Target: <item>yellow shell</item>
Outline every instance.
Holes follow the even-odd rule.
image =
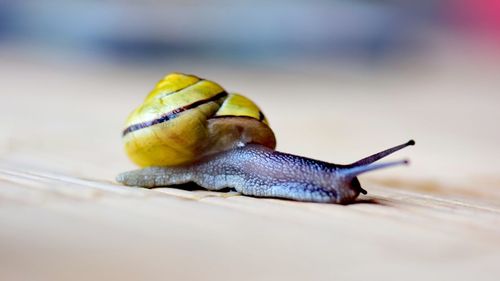
[[[194,76],[180,73],[170,73],[160,80],[141,105],[130,114],[126,122],[126,128],[123,133],[123,137],[126,152],[132,161],[141,167],[154,166],[173,166],[191,163],[204,156],[237,147],[249,143],[257,143],[274,149],[276,144],[275,137],[260,109],[249,99],[241,95],[233,93],[229,94],[217,83]]]

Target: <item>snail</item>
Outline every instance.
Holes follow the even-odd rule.
[[[244,96],[234,93],[228,93],[217,83],[194,76],[181,73],[170,73],[160,80],[141,105],[131,113],[127,120],[123,136],[126,151],[130,159],[142,168],[117,175],[117,181],[125,185],[151,188],[156,187],[177,185],[192,182],[209,190],[220,190],[226,188],[233,188],[241,194],[259,197],[274,197],[302,201],[347,204],[353,202],[360,193],[367,194],[356,177],[360,174],[369,171],[409,163],[405,160],[383,163],[373,163],[403,148],[415,144],[413,140],[377,153],[347,165],[340,165],[275,151],[276,139],[265,116],[256,104]]]

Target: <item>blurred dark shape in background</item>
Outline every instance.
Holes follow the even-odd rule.
[[[0,45],[22,47],[30,50],[84,56],[96,56],[101,59],[151,62],[171,59],[188,58],[192,59],[207,58],[232,62],[270,63],[293,59],[303,59],[382,60],[388,57],[395,57],[425,51],[428,37],[438,32],[481,35],[477,40],[499,41],[500,5],[496,0],[469,0],[447,1],[430,0],[416,1],[295,1],[279,0],[231,1],[223,0],[201,1],[134,1],[130,0],[98,1],[75,0],[69,1],[4,0],[0,4]]]

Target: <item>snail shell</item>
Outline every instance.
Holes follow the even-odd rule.
[[[170,73],[160,80],[141,105],[131,113],[126,122],[126,128],[123,133],[126,152],[133,162],[142,167],[155,166],[173,166],[191,163],[208,155],[228,150],[251,143],[259,144],[274,149],[276,145],[276,139],[264,115],[256,104],[244,96],[233,93],[229,94],[217,83],[190,75],[179,73]]]

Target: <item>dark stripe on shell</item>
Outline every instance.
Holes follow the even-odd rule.
[[[212,116],[208,119],[213,119],[230,118],[246,118],[255,120],[259,120],[258,119],[251,116],[243,115],[215,115],[217,116]]]
[[[207,80],[203,79],[202,79],[198,77],[194,76],[195,77],[201,80],[195,81],[194,82],[182,88],[175,91],[164,93],[161,94],[161,97],[164,97],[169,96],[173,94],[175,94],[179,92],[187,89],[196,85],[202,82]]]
[[[185,106],[176,109],[164,114],[160,117],[153,120],[131,125],[123,131],[123,136],[124,136],[131,132],[145,128],[158,124],[168,121],[177,117],[181,113],[187,110],[195,108],[209,102],[215,101],[219,99],[227,96],[229,94],[224,91],[217,94],[210,98],[202,100],[199,100],[195,102]]]

